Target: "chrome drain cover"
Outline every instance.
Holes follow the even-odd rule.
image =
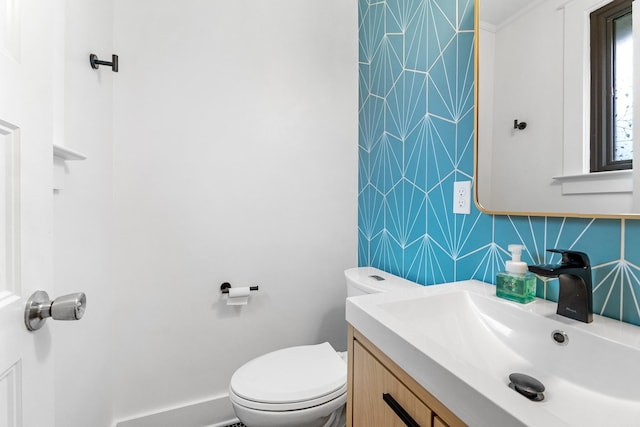
[[[569,341],[569,337],[568,336],[564,331],[560,330],[554,330],[551,334],[552,339],[553,339],[556,344],[564,346],[568,345]]]
[[[538,380],[528,375],[520,373],[513,373],[509,375],[510,382],[509,387],[522,395],[533,401],[540,401],[544,400],[544,394],[545,386]]]

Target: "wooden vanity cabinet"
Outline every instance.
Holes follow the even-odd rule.
[[[456,416],[354,328],[349,325],[347,427],[453,427],[466,426]]]

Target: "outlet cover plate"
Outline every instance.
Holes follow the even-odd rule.
[[[454,184],[453,207],[453,214],[470,214],[470,201],[471,185],[471,181],[455,181]]]

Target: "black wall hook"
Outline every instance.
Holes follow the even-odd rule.
[[[525,122],[518,122],[518,121],[516,118],[514,121],[514,129],[520,130],[524,130],[527,126],[527,123]]]
[[[111,67],[113,72],[118,72],[118,55],[113,54],[112,57],[112,62],[103,61],[98,59],[97,55],[93,54],[90,54],[90,63],[92,68],[94,69],[98,69],[100,64],[101,65],[109,66]]]

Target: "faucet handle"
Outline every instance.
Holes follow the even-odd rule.
[[[590,262],[589,258],[587,254],[583,252],[566,250],[562,249],[547,249],[547,252],[558,253],[562,255],[561,263],[563,267],[567,267],[582,268],[590,267]]]

